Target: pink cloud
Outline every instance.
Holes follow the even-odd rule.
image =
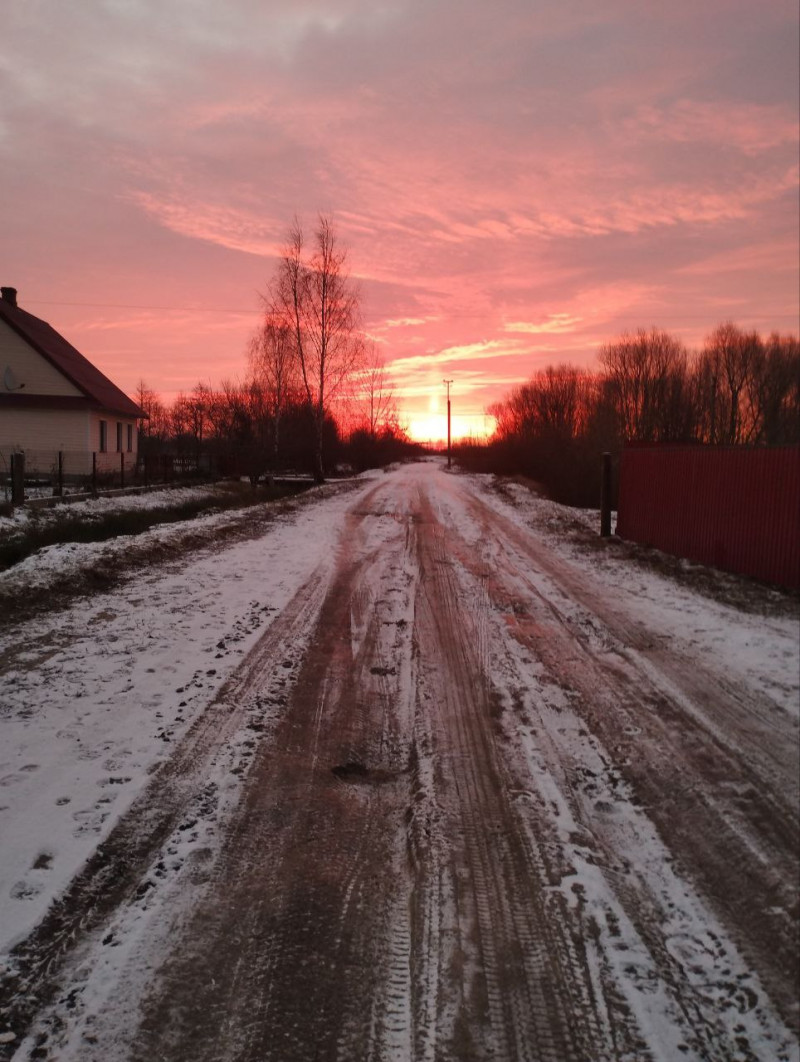
[[[796,116],[788,107],[728,101],[703,101],[682,99],[666,107],[643,106],[621,125],[626,135],[642,139],[667,139],[679,143],[716,144],[754,157],[775,148],[787,147],[796,150],[799,138]]]
[[[576,325],[580,324],[583,318],[565,313],[549,314],[549,319],[537,323],[520,321],[512,322],[507,322],[503,325],[505,332],[533,334],[561,333],[574,331]]]
[[[4,242],[10,282],[42,300],[97,304],[94,310],[62,311],[67,334],[88,354],[110,359],[121,385],[131,388],[141,372],[156,389],[172,390],[242,369],[251,320],[293,214],[311,221],[320,210],[334,215],[364,297],[366,329],[380,344],[409,400],[427,394],[444,372],[458,374],[476,406],[548,359],[586,364],[614,329],[662,323],[687,335],[716,323],[717,313],[774,314],[775,327],[788,327],[797,313],[797,5],[734,1],[657,6],[617,0],[597,5],[449,0],[427,5],[383,5],[364,0],[199,1],[162,10],[147,4],[55,6],[44,23],[31,5],[15,4],[5,14],[0,153],[6,164]],[[194,304],[217,307],[216,313],[182,313]]]

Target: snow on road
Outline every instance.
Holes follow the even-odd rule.
[[[349,496],[343,493],[320,504],[301,504],[277,519],[265,536],[227,546],[221,552],[213,545],[182,561],[144,571],[113,592],[83,598],[69,608],[5,630],[0,637],[0,845],[0,946],[4,951],[27,934],[81,866],[220,689],[227,677],[312,571],[319,567],[322,580],[332,560]],[[107,542],[51,546],[0,575],[0,585],[28,586],[31,593],[45,593],[52,575],[98,563],[129,548],[127,538]],[[192,531],[242,519],[239,513],[223,513],[191,522]],[[183,525],[164,525],[145,533],[150,541],[168,540],[184,533]],[[100,500],[105,510],[113,503]]]
[[[746,610],[659,572],[592,534],[595,519],[486,478],[449,474],[430,462],[370,477],[354,490],[308,498],[256,536],[154,568],[55,614],[4,629],[0,643],[0,941],[6,952],[30,933],[96,849],[127,818],[156,827],[142,795],[164,792],[176,808],[151,849],[141,848],[144,871],[67,963],[57,1000],[19,1046],[19,1062],[47,1043],[59,1059],[205,1058],[304,1058],[312,1029],[329,1029],[331,1052],[364,1046],[375,1059],[798,1058],[791,981],[779,948],[798,861],[784,824],[797,818],[799,628],[796,613],[757,590]],[[82,562],[107,545],[47,551],[47,569]],[[269,1014],[274,1044],[236,1009],[238,997]],[[32,558],[0,579],[40,580],[45,566]],[[193,978],[197,965],[218,981],[214,995]],[[226,951],[245,914],[249,933]],[[772,958],[758,943],[761,932],[776,944]],[[255,882],[265,893],[245,913]]]

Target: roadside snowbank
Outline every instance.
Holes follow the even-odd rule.
[[[792,597],[749,580],[662,555],[655,551],[629,550],[627,544],[608,539],[605,547],[599,545],[600,512],[573,509],[548,501],[515,484],[505,484],[500,495],[487,478],[483,482],[484,495],[521,527],[535,530],[552,551],[606,591],[608,603],[618,605],[621,612],[633,615],[645,630],[654,631],[695,657],[715,661],[719,670],[764,694],[796,718],[800,718],[800,610]],[[655,569],[644,559],[648,553],[668,562],[664,572]],[[680,581],[669,574],[669,569],[682,573]],[[692,573],[697,572],[699,586],[692,586]]]

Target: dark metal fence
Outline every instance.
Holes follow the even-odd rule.
[[[163,483],[177,483],[200,478],[206,479],[220,473],[207,455],[157,453],[144,455],[125,452],[100,452],[27,450],[18,454],[0,449],[0,499],[19,501],[36,498],[81,493],[95,493],[123,488]]]
[[[630,446],[622,452],[620,471],[617,535],[681,557],[790,588],[800,588],[800,447],[746,448]]]
[[[304,474],[309,471],[303,461],[284,462],[279,470],[272,467],[272,453],[261,446],[251,444],[227,445],[223,447],[162,450],[150,446],[136,454],[125,452],[49,451],[28,449],[18,453],[0,445],[0,502],[20,503],[40,499],[102,493],[106,491],[167,484],[182,485],[220,479],[247,479],[254,485],[271,477]]]

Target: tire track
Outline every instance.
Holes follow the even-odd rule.
[[[411,655],[406,606],[413,592],[404,578],[405,522],[399,519],[381,550],[371,541],[370,521],[391,516],[380,508],[381,494],[372,491],[347,520],[341,555],[285,715],[270,744],[260,748],[242,805],[235,815],[217,867],[215,889],[193,914],[189,927],[158,974],[156,988],[144,1002],[144,1017],[131,1057],[143,1061],[164,1055],[175,1061],[237,1058],[238,1062],[321,1058],[407,1059],[410,1052],[409,937],[400,914],[407,902],[407,878],[402,860],[409,787],[409,741],[396,662],[388,654]],[[247,974],[244,983],[231,974],[234,957]],[[247,911],[247,933],[240,932],[242,911]]]
[[[539,659],[562,686],[579,694],[574,707],[616,759],[620,775],[632,788],[665,841],[693,877],[760,978],[784,1021],[796,1027],[798,931],[795,888],[799,829],[796,822],[797,744],[788,718],[779,727],[775,709],[755,697],[755,722],[747,717],[748,700],[724,680],[659,648],[652,649],[648,633],[636,630],[530,536],[473,497],[470,504],[475,519],[491,539],[497,571],[489,586],[494,605],[507,615],[510,632]],[[652,932],[653,912],[638,893],[627,892],[628,908],[640,931],[662,958],[664,975],[681,1000],[682,978]],[[456,549],[461,561],[480,577],[481,561],[463,541]],[[604,837],[602,820],[594,825],[598,841],[612,861],[613,839]],[[588,612],[587,628],[576,624],[572,603],[576,601]],[[539,572],[551,579],[557,593],[543,591]],[[730,734],[721,736],[723,721],[730,723]],[[524,587],[524,608],[516,599]]]
[[[428,695],[433,724],[434,753],[442,781],[439,802],[443,807],[450,848],[441,858],[453,876],[457,908],[454,927],[466,967],[453,1015],[449,1057],[476,1056],[504,1060],[538,1059],[542,1062],[602,1057],[602,1039],[587,972],[571,945],[566,921],[547,897],[548,882],[531,852],[506,789],[491,727],[491,708],[487,675],[485,618],[488,601],[465,593],[452,568],[451,544],[426,498],[418,530],[421,576],[417,631],[422,696]]]
[[[301,644],[311,619],[321,606],[331,567],[326,561],[299,590],[222,687],[215,698],[88,861],[63,896],[58,899],[32,933],[10,952],[8,967],[0,978],[0,1009],[7,1025],[15,1030],[18,1042],[27,1032],[36,1013],[54,999],[62,966],[86,936],[132,899],[168,837],[173,833],[189,807],[200,798],[207,780],[207,767],[218,750],[243,724],[254,690]],[[0,1043],[0,1058],[10,1057],[11,1047]]]
[[[473,517],[489,532],[495,542],[502,545],[507,564],[513,565],[519,578],[527,570],[544,573],[572,606],[576,603],[583,609],[582,624],[571,621],[552,598],[543,598],[530,580],[526,580],[529,589],[551,608],[555,619],[570,630],[586,651],[600,658],[613,652],[629,659],[636,667],[646,669],[649,681],[663,684],[672,695],[679,691],[685,696],[684,709],[695,716],[694,724],[706,729],[740,755],[746,751],[748,762],[755,762],[767,778],[777,777],[778,783],[770,788],[783,795],[788,809],[796,809],[800,787],[800,776],[797,770],[798,724],[762,695],[749,690],[746,699],[728,676],[713,667],[713,662],[705,659],[700,667],[697,660],[661,646],[651,632],[619,611],[613,603],[533,537],[475,496],[470,499]]]

